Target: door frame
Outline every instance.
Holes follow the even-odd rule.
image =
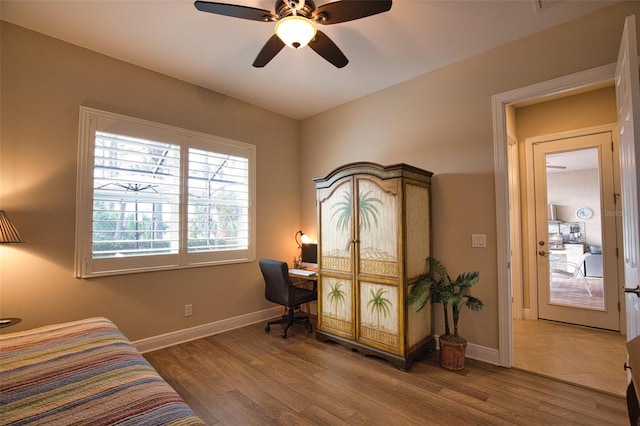
[[[524,308],[524,289],[522,237],[521,205],[519,149],[517,138],[509,131],[507,131],[508,155],[508,163],[512,165],[508,169],[509,189],[510,239],[510,261],[511,275],[510,273],[512,292],[512,306],[517,307],[512,313],[513,320],[521,320],[527,318]]]
[[[507,124],[507,106],[534,99],[547,97],[612,82],[615,77],[615,63],[599,67],[501,93],[492,96],[493,134],[496,211],[497,257],[499,332],[498,339],[498,365],[505,367],[511,367],[513,362],[513,329],[512,325],[513,311],[512,303],[513,293],[511,285],[510,229],[509,200],[509,174]]]

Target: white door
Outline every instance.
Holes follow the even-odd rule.
[[[612,131],[602,131],[571,137],[546,137],[532,143],[534,164],[538,286],[538,318],[611,330],[620,331],[619,292],[616,256],[616,216],[608,213],[615,211],[612,146]]]
[[[635,15],[626,18],[616,69],[616,96],[618,107],[618,120],[620,151],[621,185],[622,210],[623,238],[624,269],[627,321],[627,341],[631,340],[640,334],[640,296],[637,289],[640,282],[639,260],[640,252],[639,219],[638,203],[640,186],[640,171],[635,160],[640,157],[640,121],[633,116],[640,113],[640,87],[638,69]]]

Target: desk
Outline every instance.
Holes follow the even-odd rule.
[[[291,279],[294,286],[302,286],[306,284],[313,283],[313,289],[317,291],[316,287],[318,278],[317,269],[313,268],[299,268],[303,269],[316,272],[316,274],[311,276],[297,274],[294,272],[289,271],[289,276]],[[310,314],[309,304],[305,304],[306,306],[306,313]]]
[[[310,276],[298,274],[291,272],[289,272],[289,276],[291,279],[309,281],[313,281],[317,282],[318,278],[317,274]],[[298,285],[298,282],[294,280],[294,284]]]
[[[293,279],[301,279],[307,281],[317,281],[318,279],[317,268],[311,267],[300,267],[299,269],[307,271],[315,272],[315,275],[310,276],[306,275],[298,274],[289,269],[289,277]]]

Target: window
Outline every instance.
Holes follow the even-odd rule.
[[[87,277],[248,261],[253,260],[254,222],[254,168],[255,146],[178,128],[87,108],[81,106],[80,119],[76,229],[76,277]]]

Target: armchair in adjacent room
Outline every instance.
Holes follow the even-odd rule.
[[[285,313],[280,319],[268,322],[265,328],[266,332],[270,330],[270,326],[274,324],[283,324],[284,328],[282,334],[282,338],[286,338],[289,327],[295,323],[301,324],[306,326],[309,333],[312,333],[313,329],[308,315],[296,315],[295,312],[299,309],[300,305],[317,300],[317,294],[316,283],[314,282],[313,289],[302,288],[293,284],[289,276],[288,270],[288,266],[285,262],[268,259],[262,259],[258,262],[265,281],[265,296],[267,300],[281,305],[287,308]]]

